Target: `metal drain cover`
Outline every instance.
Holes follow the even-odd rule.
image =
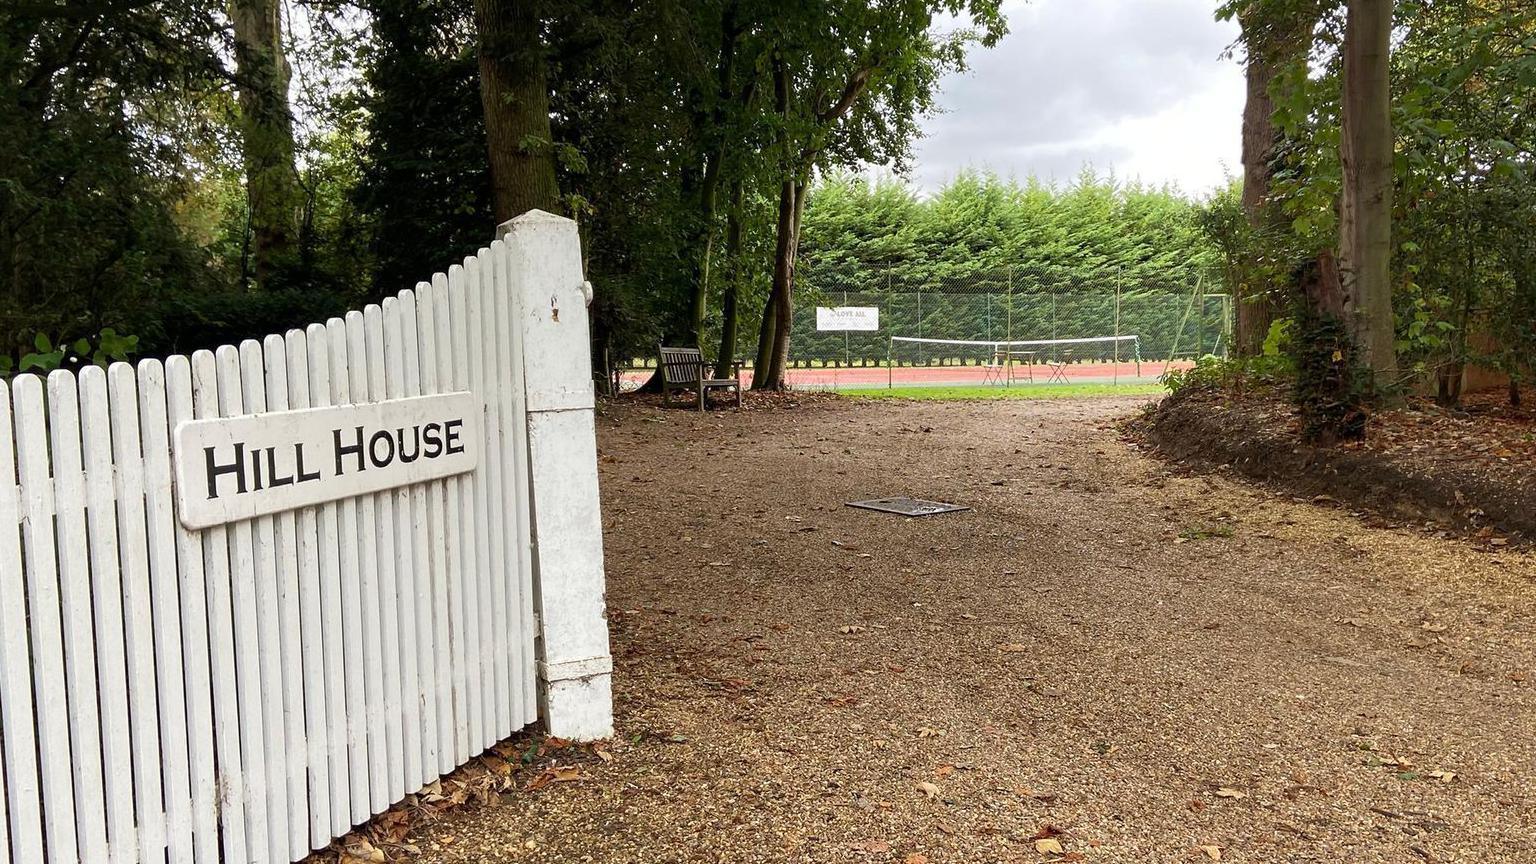
[[[847,502],[847,506],[914,517],[953,512],[968,511],[969,507],[940,502],[904,497],[889,497],[861,501]]]

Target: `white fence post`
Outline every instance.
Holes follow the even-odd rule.
[[[593,740],[613,735],[611,660],[605,610],[605,595],[587,303],[576,222],[534,210],[501,225],[498,230],[508,246],[514,319],[514,338],[521,347],[526,391],[528,457],[534,555],[534,600],[539,622],[538,672],[542,710],[550,735],[577,740]]]

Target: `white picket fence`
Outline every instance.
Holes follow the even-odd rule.
[[[611,734],[611,707],[585,302],[575,225],[535,212],[503,226],[504,238],[418,287],[339,319],[195,355],[0,382],[0,845],[11,864],[82,862],[289,862],[298,860],[542,716],[553,733],[586,739]],[[480,463],[469,473],[195,531],[180,524],[173,492],[171,440],[183,421],[392,399],[466,390],[483,410]]]

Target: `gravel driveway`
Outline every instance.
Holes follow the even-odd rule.
[[[1536,861],[1536,558],[1517,550],[1490,551],[1216,477],[1181,476],[1122,441],[1113,424],[1138,408],[1138,400],[911,403],[817,399],[799,407],[699,414],[634,404],[603,408],[599,423],[619,736],[608,760],[583,765],[583,780],[557,783],[431,824],[414,837],[428,862],[669,862],[1362,861]],[[964,503],[972,512],[910,520],[843,507],[844,501],[898,493]]]

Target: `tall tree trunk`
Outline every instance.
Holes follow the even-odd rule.
[[[1262,228],[1264,204],[1269,194],[1276,133],[1273,120],[1274,104],[1269,91],[1277,70],[1276,59],[1260,37],[1250,32],[1245,70],[1246,96],[1242,124],[1243,191],[1242,206],[1249,223],[1255,229]],[[1253,261],[1247,261],[1240,279],[1247,277],[1247,285],[1229,286],[1229,290],[1238,291],[1235,349],[1241,358],[1259,355],[1271,324],[1277,314],[1277,301],[1267,286],[1255,284]]]
[[[485,118],[495,217],[498,224],[533,209],[558,212],[560,205],[555,167],[543,46],[538,15],[533,0],[475,0],[481,99]]]
[[[233,25],[235,56],[238,73],[239,120],[248,199],[253,278],[257,288],[269,288],[274,272],[290,261],[295,249],[299,212],[302,202],[294,160],[295,147],[288,93],[291,71],[284,52],[280,4],[275,0],[232,0],[229,11]]]
[[[703,346],[710,283],[719,185],[727,147],[727,125],[735,75],[737,49],[741,31],[738,21],[738,4],[732,1],[724,9],[721,22],[712,107],[705,112],[696,87],[690,98],[694,104],[693,119],[696,140],[701,143],[704,165],[698,191],[696,222],[688,242],[688,255],[693,271],[691,290],[689,327],[696,346]]]
[[[775,382],[774,389],[786,389],[787,383],[786,375],[789,364],[789,355],[793,321],[794,278],[798,254],[798,242],[805,204],[807,187],[806,182],[802,180],[793,184],[793,204],[789,240],[786,251],[787,261],[782,265],[783,285],[775,311],[774,355],[769,374],[771,380]],[[776,274],[782,269],[776,264]]]
[[[689,330],[693,345],[702,347],[704,340],[713,247],[717,192],[719,183],[721,154],[715,153],[709,156],[700,184],[696,232],[690,244],[690,259],[694,275],[690,289]]]
[[[1349,0],[1343,55],[1344,86],[1341,143],[1343,186],[1340,208],[1340,242],[1346,304],[1346,324],[1360,350],[1362,365],[1371,372],[1378,393],[1388,395],[1398,382],[1390,272],[1392,200],[1392,137],[1389,78],[1392,0]]]
[[[743,181],[739,178],[732,181],[730,186],[725,249],[725,280],[722,303],[721,341],[716,361],[715,374],[717,378],[727,377],[731,370],[737,349],[739,322],[739,311],[738,306],[741,252],[743,227],[742,212],[744,189]]]
[[[787,353],[787,345],[779,346],[780,339],[788,335],[782,320],[787,317],[795,240],[796,181],[786,180],[781,183],[778,210],[773,272],[769,296],[765,307],[754,369],[752,389],[783,389],[783,363],[777,358]]]

